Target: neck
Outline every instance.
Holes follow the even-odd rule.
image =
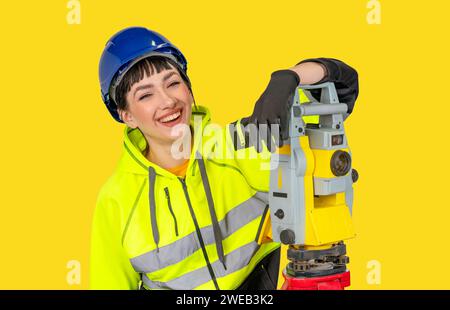
[[[165,169],[179,166],[185,162],[189,157],[192,144],[192,138],[189,145],[189,149],[185,151],[183,149],[183,143],[178,150],[180,153],[185,155],[180,158],[175,158],[172,152],[172,147],[173,143],[166,143],[156,140],[147,137],[148,144],[144,155],[148,160],[161,167]]]

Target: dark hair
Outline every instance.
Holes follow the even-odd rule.
[[[180,71],[179,66],[171,59],[166,57],[160,56],[150,56],[139,61],[135,64],[127,71],[119,84],[116,89],[115,99],[118,109],[122,110],[126,110],[128,105],[126,98],[127,93],[131,90],[132,86],[142,80],[146,76],[150,76],[156,73],[160,73],[161,71],[176,68],[183,80],[190,89],[190,83],[187,79],[186,75]]]

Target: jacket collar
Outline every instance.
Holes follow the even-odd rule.
[[[153,167],[156,174],[165,176],[171,178],[176,178],[176,176],[168,171],[149,161],[143,154],[143,152],[147,145],[147,141],[139,129],[132,129],[125,125],[124,134],[124,151],[119,161],[118,170],[147,176],[149,167]],[[202,135],[203,129],[210,122],[211,118],[209,110],[205,107],[201,106],[193,106],[190,124],[191,127],[194,131],[194,141],[191,152],[189,166],[188,164],[187,173],[189,173],[192,167],[197,150],[201,149],[200,141],[203,140],[198,138]]]

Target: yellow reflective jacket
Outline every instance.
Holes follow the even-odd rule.
[[[194,145],[184,180],[147,160],[142,153],[147,143],[141,132],[136,129],[125,128],[124,150],[116,170],[100,190],[94,215],[91,240],[90,281],[91,289],[137,289],[142,286],[148,289],[235,289],[243,282],[257,264],[280,245],[272,242],[261,244],[257,243],[268,209],[269,174],[270,152],[257,153],[253,147],[235,149],[231,138],[233,130],[230,125],[222,129],[217,126],[206,126],[210,121],[210,114],[206,108],[199,106],[192,112],[191,127],[195,128]]]

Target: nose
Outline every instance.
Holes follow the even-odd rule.
[[[161,108],[172,108],[175,106],[176,100],[174,97],[163,89],[162,91],[161,89],[161,97],[162,101],[161,104]]]

